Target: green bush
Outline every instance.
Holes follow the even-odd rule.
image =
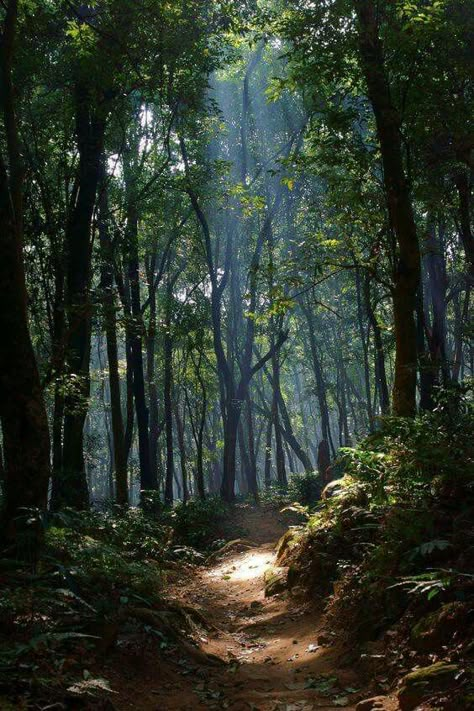
[[[471,486],[474,482],[474,408],[470,397],[471,389],[467,387],[453,390],[439,390],[437,396],[438,404],[434,411],[421,414],[415,418],[386,418],[380,431],[369,437],[356,448],[343,450],[345,463],[345,471],[353,477],[367,485],[374,502],[391,503],[407,501],[418,504],[438,495],[441,490],[451,487],[456,490],[460,487]]]
[[[202,550],[210,547],[214,541],[227,538],[232,526],[230,519],[230,508],[218,497],[212,497],[205,500],[198,499],[189,501],[185,504],[179,503],[174,509],[170,517],[170,521],[174,531],[176,542]]]
[[[311,506],[317,503],[320,497],[322,489],[322,483],[318,472],[306,472],[302,473],[295,473],[291,475],[288,488],[288,498],[293,502],[297,502],[305,506]]]
[[[438,393],[438,404],[434,412],[424,413],[413,419],[387,418],[379,431],[366,439],[356,448],[343,450],[345,476],[337,493],[318,504],[317,511],[310,515],[305,535],[294,554],[293,567],[300,574],[299,584],[322,595],[328,595],[328,585],[339,579],[338,590],[331,613],[354,621],[354,626],[372,623],[378,615],[381,627],[398,618],[412,599],[443,594],[448,601],[458,595],[474,597],[474,571],[472,553],[472,512],[474,508],[474,420],[470,390],[465,389]],[[363,610],[373,610],[364,623]]]

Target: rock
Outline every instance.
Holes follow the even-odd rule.
[[[383,711],[386,709],[386,705],[387,697],[383,696],[377,696],[364,700],[360,701],[356,706],[356,711]]]
[[[284,592],[288,586],[288,580],[287,582],[288,573],[286,568],[271,568],[264,572],[265,592],[265,597],[269,597]]]
[[[438,610],[422,618],[413,628],[411,634],[411,644],[417,651],[424,652],[437,652],[445,645],[449,644],[456,633],[466,632],[468,627],[467,618],[472,607],[462,602],[451,602],[443,606]]]
[[[327,646],[331,644],[332,642],[332,638],[328,635],[324,633],[321,634],[317,636],[317,644],[320,646]]]
[[[401,711],[412,711],[425,700],[439,692],[443,692],[451,688],[455,684],[461,674],[461,669],[456,665],[439,662],[429,666],[418,669],[406,675],[402,680],[400,689],[398,692],[398,699]]]
[[[349,476],[345,476],[343,477],[329,482],[323,490],[321,495],[321,499],[326,501],[333,498],[339,498],[350,501],[353,506],[365,506],[368,502],[368,497],[362,486]]]
[[[343,494],[345,489],[345,482],[344,478],[340,478],[330,482],[325,486],[322,492],[321,497],[322,500],[327,500],[336,496]]]
[[[302,533],[301,529],[291,528],[279,539],[276,549],[276,559],[278,564],[286,563],[285,562],[292,550],[297,544],[298,541],[301,537]]]

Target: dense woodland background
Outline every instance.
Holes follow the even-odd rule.
[[[335,475],[329,466],[340,450],[379,428],[383,416],[413,417],[417,410],[434,410],[440,385],[460,395],[473,375],[472,312],[474,245],[472,221],[474,9],[470,0],[363,1],[161,2],[157,0],[110,0],[92,5],[34,0],[7,0],[1,6],[0,321],[0,394],[3,531],[11,542],[31,509],[87,508],[108,502],[156,505],[219,493],[227,501],[248,493],[257,500],[262,489],[276,483],[284,489],[294,472],[318,472],[321,485]]]
[[[0,0],[0,709],[258,709],[264,711],[346,707],[352,710],[474,709],[474,485],[473,312],[474,0],[93,0]]]

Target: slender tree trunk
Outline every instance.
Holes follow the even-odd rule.
[[[55,264],[55,288],[53,324],[53,345],[52,368],[54,380],[54,396],[52,422],[52,485],[50,506],[54,511],[57,507],[57,502],[61,486],[63,431],[64,407],[64,391],[63,387],[65,334],[64,293],[64,272],[63,255],[61,254]]]
[[[272,434],[273,426],[272,417],[270,416],[268,420],[265,443],[265,458],[264,475],[264,479],[265,487],[268,488],[271,486],[272,480],[271,474],[272,464]]]
[[[103,315],[107,349],[111,415],[112,421],[113,455],[115,478],[116,502],[125,507],[128,503],[128,490],[127,459],[125,445],[125,437],[122,413],[116,321],[116,298],[114,290],[114,282],[113,249],[109,234],[107,188],[105,182],[105,171],[103,169],[101,191],[99,202],[99,232],[101,252],[101,284]]]
[[[275,434],[276,467],[277,473],[277,478],[279,485],[285,488],[287,487],[287,479],[284,450],[280,425],[279,408],[279,394],[281,397],[280,380],[280,369],[278,355],[274,354],[272,358],[273,397],[273,422]]]
[[[458,293],[453,298],[453,304],[455,317],[454,336],[454,352],[453,357],[452,380],[459,383],[460,374],[463,363],[464,335],[465,325],[468,321],[470,298],[471,291],[469,285],[466,291],[462,308],[460,302]]]
[[[355,268],[355,274],[356,290],[359,333],[362,348],[364,372],[364,380],[366,396],[366,405],[369,427],[369,431],[372,432],[374,428],[374,416],[372,406],[370,380],[369,355],[368,338],[366,334],[366,328],[363,310],[362,294],[362,290],[360,272],[359,268]]]
[[[307,321],[310,349],[312,360],[313,368],[316,384],[316,392],[318,401],[321,420],[321,425],[322,439],[327,441],[330,445],[334,456],[335,450],[332,438],[330,424],[329,411],[327,402],[326,385],[324,380],[322,368],[317,348],[314,330],[314,322],[310,307],[302,306],[302,309]]]
[[[327,440],[323,440],[319,443],[318,450],[318,471],[322,482],[325,486],[330,480],[330,455],[329,446]]]
[[[241,493],[247,493],[250,491],[249,486],[249,471],[250,467],[249,458],[246,446],[243,423],[241,418],[238,428],[238,440],[240,457],[241,473],[241,482],[240,489]]]
[[[419,358],[419,382],[420,400],[419,404],[421,410],[431,410],[434,408],[433,393],[433,388],[436,383],[436,371],[433,365],[429,351],[426,349],[425,338],[425,320],[423,308],[423,295],[421,283],[417,299],[417,343]]]
[[[446,266],[444,258],[444,251],[442,241],[442,229],[440,225],[438,231],[438,240],[436,232],[436,224],[434,220],[430,220],[427,227],[424,262],[426,266],[427,279],[426,288],[431,306],[432,314],[431,331],[429,337],[429,343],[431,359],[435,373],[435,379],[438,380],[441,371],[443,383],[447,384],[449,380],[449,372],[446,354],[446,297],[447,283]]]
[[[188,481],[187,469],[186,460],[187,462],[184,434],[184,422],[179,411],[179,404],[177,401],[174,408],[178,443],[180,457],[180,461],[182,480],[182,501],[186,504],[189,498]]]
[[[166,317],[165,330],[163,342],[164,356],[164,410],[166,445],[166,463],[165,486],[165,503],[170,506],[173,502],[173,486],[174,464],[173,437],[172,404],[172,339],[170,331],[171,325],[170,304],[168,303],[166,307],[167,312]],[[168,292],[168,302],[171,295]]]
[[[153,490],[156,484],[151,468],[149,441],[149,416],[146,398],[142,344],[144,328],[141,307],[139,258],[138,247],[138,218],[132,179],[128,175],[127,180],[129,193],[127,201],[128,274],[130,290],[130,301],[132,322],[130,328],[131,361],[133,376],[133,389],[138,437],[140,472],[141,491]],[[125,173],[129,173],[129,167]]]
[[[231,502],[234,498],[234,487],[236,467],[236,451],[238,427],[240,418],[241,402],[232,398],[227,404],[227,413],[226,420],[224,424],[224,452],[223,465],[224,473],[221,485],[221,493],[223,500]]]
[[[258,490],[257,469],[257,462],[255,446],[254,428],[251,397],[248,392],[246,400],[246,410],[247,432],[249,451],[249,460],[248,483],[249,490],[253,497],[256,503],[258,503],[259,494]]]
[[[134,421],[135,417],[134,408],[133,366],[132,345],[132,338],[129,318],[125,323],[125,343],[126,365],[126,373],[125,394],[126,406],[125,429],[125,449],[127,465],[133,441],[134,429]]]
[[[90,389],[89,371],[92,309],[90,298],[91,262],[91,227],[100,175],[105,123],[100,112],[95,105],[90,89],[78,79],[75,88],[76,131],[79,153],[78,191],[76,201],[69,218],[66,231],[66,309],[68,324],[68,338],[66,356],[67,393],[65,399],[65,409],[61,485],[58,495],[58,505],[65,505],[80,509],[87,508],[89,499],[84,457],[84,427],[87,414]]]
[[[370,276],[368,273],[365,279],[364,286],[365,306],[367,314],[374,336],[375,360],[375,375],[379,397],[380,407],[382,415],[388,415],[390,408],[390,400],[386,374],[384,349],[381,329],[371,300],[370,291]]]
[[[474,237],[471,226],[471,194],[470,175],[468,169],[464,169],[457,174],[456,181],[456,186],[458,191],[459,201],[460,235],[464,249],[470,277],[471,281],[471,286],[474,279]]]
[[[150,461],[151,471],[154,482],[154,488],[157,488],[158,474],[158,441],[160,434],[159,412],[158,405],[158,389],[156,380],[155,365],[156,331],[156,290],[153,286],[155,266],[155,257],[152,258],[148,277],[148,281],[150,286],[149,297],[149,321],[147,337],[147,378],[149,409],[149,439]]]
[[[358,0],[353,2],[359,23],[359,42],[362,65],[375,118],[382,157],[384,180],[391,226],[396,236],[398,247],[398,258],[394,278],[394,324],[396,347],[395,375],[393,401],[394,414],[401,416],[413,416],[416,412],[417,341],[415,315],[417,290],[420,279],[420,251],[409,190],[404,168],[401,139],[401,119],[392,101],[382,42],[379,35],[378,16],[375,0]]]

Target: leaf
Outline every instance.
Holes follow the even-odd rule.
[[[332,702],[335,706],[342,707],[348,706],[350,702],[348,697],[346,696],[340,696],[333,699]]]
[[[67,689],[69,692],[81,695],[83,694],[92,695],[96,695],[96,692],[104,691],[110,693],[118,693],[111,689],[108,681],[103,678],[97,678],[93,679],[89,679],[75,683]]]

